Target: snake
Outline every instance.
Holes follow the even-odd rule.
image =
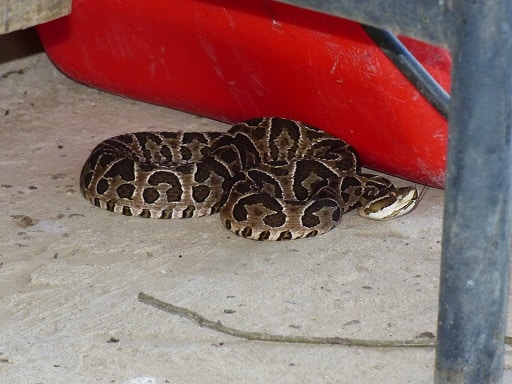
[[[414,187],[397,187],[383,176],[362,172],[358,155],[355,149],[340,138],[300,121],[275,117],[262,117],[236,123],[226,132],[147,131],[119,135],[102,141],[92,150],[81,171],[80,188],[84,197],[97,207],[130,216],[167,219],[199,217],[219,212],[221,220],[225,227],[237,235],[253,240],[286,240],[312,237],[333,230],[346,212],[356,208],[361,217],[378,220],[388,220],[405,214],[414,209],[418,201],[418,190]]]

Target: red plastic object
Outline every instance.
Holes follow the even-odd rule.
[[[111,92],[228,122],[235,122],[258,116],[279,116],[305,121],[345,139],[357,149],[365,166],[440,188],[444,184],[447,123],[391,63],[357,23],[268,0],[241,1],[237,0],[155,0],[150,2],[138,0],[74,0],[71,15],[39,26],[38,31],[48,55],[61,70],[75,80]],[[449,90],[451,58],[446,50],[405,38],[403,42],[445,89]]]

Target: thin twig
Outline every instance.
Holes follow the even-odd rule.
[[[225,326],[219,321],[215,322],[206,318],[198,313],[183,307],[176,306],[172,304],[164,302],[141,291],[138,295],[139,301],[163,311],[185,318],[202,327],[233,336],[250,340],[288,343],[321,344],[342,345],[356,347],[383,348],[409,347],[416,348],[433,348],[436,344],[435,340],[425,339],[393,340],[380,340],[332,337],[299,336],[270,334],[266,333],[245,331]]]

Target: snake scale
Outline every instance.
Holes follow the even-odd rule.
[[[121,135],[107,139],[95,147],[83,167],[80,179],[80,187],[84,196],[96,206],[126,215],[150,218],[185,218],[202,216],[218,212],[224,225],[237,235],[258,240],[282,240],[309,237],[327,232],[336,226],[345,212],[357,207],[361,216],[377,219],[389,219],[406,213],[413,209],[419,198],[415,187],[397,188],[386,178],[361,172],[356,151],[341,139],[301,122],[280,118],[258,118],[233,125],[227,132],[143,132]]]

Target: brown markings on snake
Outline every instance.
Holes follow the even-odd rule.
[[[285,240],[289,240],[293,238],[293,235],[291,231],[289,230],[287,230],[280,233],[278,238],[277,239],[278,241]]]
[[[103,154],[99,151],[94,155],[98,158],[96,160],[101,167],[105,169],[109,165],[113,162],[119,160],[117,160],[115,155],[107,153]],[[94,160],[94,159],[95,158],[91,159]]]
[[[270,231],[266,230],[262,230],[257,239],[258,240],[262,241],[263,240],[268,240],[270,237]]]
[[[158,147],[162,142],[162,138],[158,134],[150,132],[139,132],[134,134],[139,144],[144,158],[148,161],[154,161],[153,157],[154,149]]]
[[[276,228],[280,227],[284,225],[286,221],[286,214],[282,212],[276,212],[278,213],[270,214],[264,217],[263,222],[267,225],[271,227]]]
[[[257,187],[259,191],[266,193],[277,198],[283,198],[283,192],[280,185],[278,180],[266,173],[258,170],[249,170],[246,174],[248,183],[252,183]]]
[[[192,189],[192,196],[196,202],[204,202],[209,195],[210,195],[211,188],[205,185],[197,185],[199,186],[194,186]]]
[[[165,191],[166,197],[166,201],[170,203],[174,202],[178,202],[181,201],[181,197],[183,194],[183,189],[180,184],[176,184],[178,185],[173,185]]]
[[[303,225],[308,228],[313,228],[321,223],[321,219],[329,220],[335,223],[339,222],[341,219],[341,210],[339,204],[336,203],[336,201],[323,199],[314,202],[305,209],[301,220]]]
[[[116,201],[114,200],[111,200],[107,201],[106,205],[106,209],[110,211],[114,212],[115,207],[116,205]]]
[[[294,179],[293,187],[295,195],[298,200],[305,200],[309,198],[321,188],[328,185],[328,180],[338,178],[338,176],[325,165],[313,160],[299,160],[296,164],[296,169],[294,175]]]
[[[162,158],[166,160],[167,163],[172,163],[173,159],[172,151],[169,146],[165,145],[166,146],[162,146],[159,152]]]
[[[183,212],[183,216],[184,218],[188,218],[193,217],[194,211],[195,211],[195,207],[193,205],[189,205]]]
[[[167,171],[155,171],[148,179],[148,184],[151,185],[167,184],[174,185],[177,183],[179,183],[179,179],[176,175],[171,172]]]
[[[207,161],[196,164],[194,176],[194,181],[201,183],[205,182],[209,179],[211,174],[213,173],[223,176],[221,177],[226,177],[226,175],[230,176],[224,166],[220,163],[216,161]]]
[[[89,188],[90,185],[94,174],[92,173],[94,172],[88,172],[84,174],[83,174],[81,178],[81,183],[80,181],[82,191],[85,191],[85,189]]]
[[[150,204],[154,203],[156,201],[160,198],[160,194],[156,188],[144,188],[143,193],[142,195],[145,203]]]
[[[347,176],[343,178],[341,185],[341,190],[345,190],[351,187],[360,187],[361,185],[361,181],[356,177],[351,176]]]
[[[291,174],[291,170],[288,169],[281,166],[288,165],[286,164],[278,164],[277,162],[273,162],[272,165],[273,166],[270,170],[270,172],[272,175],[282,177],[287,176]]]
[[[109,182],[105,179],[103,178],[99,180],[98,184],[97,182],[96,193],[102,195],[103,194],[107,191],[109,187]]]
[[[105,177],[109,178],[113,178],[117,176],[121,177],[124,180],[129,182],[135,180],[134,161],[129,159],[123,159],[114,163],[110,168],[105,174]]]
[[[350,159],[345,158],[345,159],[340,160],[335,162],[335,168],[342,171],[349,171],[353,166],[353,161]]]
[[[160,218],[163,219],[168,219],[172,218],[173,210],[165,209],[164,208],[161,212]]]
[[[256,193],[243,197],[237,202],[233,208],[233,212],[232,214],[234,219],[240,222],[248,220],[248,210],[250,209],[254,215],[259,216],[265,213],[264,220],[271,216],[274,218],[270,220],[272,227],[284,225],[284,220],[279,220],[279,216],[272,216],[282,211],[283,207],[279,204],[277,200],[269,200],[267,195],[263,193]],[[276,213],[269,213],[274,212]]]
[[[149,218],[153,217],[151,215],[151,211],[148,209],[142,209],[141,214],[140,212],[139,216],[145,218]]]
[[[252,233],[252,228],[250,227],[245,227],[240,233],[240,235],[247,238],[251,237]]]
[[[119,197],[122,198],[128,199],[132,199],[134,193],[136,189],[136,187],[132,184],[125,183],[117,187],[116,192]]]
[[[94,149],[82,169],[80,187],[84,196],[96,206],[128,215],[163,218],[200,216],[220,211],[223,224],[237,234],[259,240],[283,240],[301,237],[310,237],[328,231],[339,222],[343,213],[376,197],[387,193],[395,187],[387,180],[378,176],[360,174],[357,154],[353,148],[341,140],[317,129],[299,122],[278,118],[258,118],[234,125],[228,132],[183,133],[179,132],[143,132],[121,135],[105,140]]]
[[[233,164],[238,161],[240,160],[240,158],[236,151],[229,147],[225,148],[223,148],[223,149],[216,152],[215,155],[224,162],[228,164]],[[240,164],[238,164],[238,168],[242,168]]]
[[[192,157],[192,151],[190,148],[183,146],[181,148],[180,146],[180,151],[181,155],[184,160],[190,160]]]
[[[284,119],[277,118],[272,120],[270,127],[269,143],[270,155],[271,160],[277,161],[281,160],[285,160],[293,158],[299,147],[301,137],[299,127],[293,121]]]

